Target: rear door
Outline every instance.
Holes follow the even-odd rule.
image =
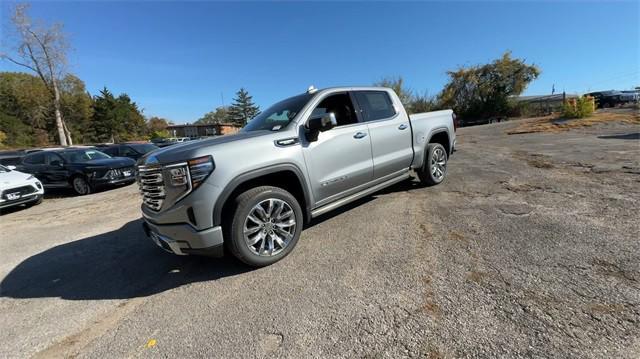
[[[412,140],[412,134],[408,117],[395,106],[390,95],[387,91],[354,91],[363,119],[368,127],[371,139],[373,166],[373,175],[376,180],[387,176],[391,177],[409,168],[413,157]]]
[[[44,184],[48,184],[43,174],[45,163],[45,152],[36,152],[27,155],[23,160],[20,168],[20,171],[32,174],[34,176],[40,180]]]

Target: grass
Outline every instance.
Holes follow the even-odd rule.
[[[630,113],[595,112],[591,117],[580,119],[563,119],[556,114],[552,115],[524,120],[516,127],[505,132],[510,135],[515,134],[521,134],[543,132],[560,132],[569,130],[574,128],[589,127],[597,124],[611,122],[619,122],[633,124],[640,124],[640,116],[637,110]]]

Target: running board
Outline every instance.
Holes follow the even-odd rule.
[[[357,193],[348,196],[318,208],[311,211],[311,218],[316,217],[337,208],[361,198],[376,192],[382,189],[407,179],[412,176],[408,173],[404,173],[403,175],[391,179]]]

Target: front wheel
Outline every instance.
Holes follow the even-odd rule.
[[[77,195],[86,195],[90,193],[91,192],[91,188],[89,184],[85,178],[79,176],[72,178],[72,187],[74,191]]]
[[[438,143],[431,143],[427,145],[423,166],[421,169],[416,172],[421,183],[428,185],[436,185],[444,181],[447,173],[447,164],[448,156],[444,146]]]
[[[295,197],[281,188],[269,186],[261,186],[249,190],[239,195],[235,201],[235,209],[228,233],[228,247],[234,256],[250,266],[259,267],[270,265],[280,260],[289,254],[296,245],[302,231],[303,217],[301,208]]]

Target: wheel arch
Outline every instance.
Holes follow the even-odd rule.
[[[214,205],[213,220],[214,225],[221,225],[225,216],[229,211],[230,206],[236,196],[250,188],[265,185],[270,185],[284,189],[291,193],[298,201],[303,210],[305,223],[309,221],[311,217],[310,212],[311,199],[310,192],[306,184],[303,173],[297,165],[290,163],[286,163],[260,168],[238,175],[226,185]]]
[[[447,155],[451,155],[452,151],[450,138],[448,130],[446,128],[434,129],[430,134],[429,138],[425,145],[425,152],[427,147],[431,143],[438,143],[442,145],[445,149]]]

